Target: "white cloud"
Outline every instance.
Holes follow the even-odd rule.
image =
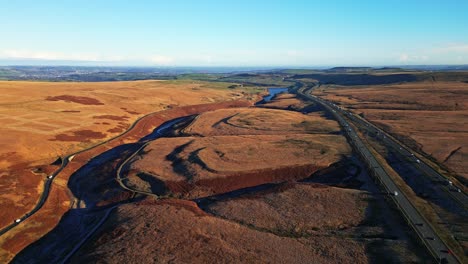
[[[17,50],[11,49],[9,50],[5,50],[0,53],[0,57],[11,59],[26,59],[49,60],[62,60],[85,61],[99,61],[103,59],[99,55],[95,54],[78,53],[76,54],[66,54],[57,52],[41,51]]]
[[[173,63],[174,59],[168,56],[156,55],[148,57],[138,56],[105,55],[94,53],[68,53],[44,51],[16,50],[12,49],[0,51],[0,59],[15,59],[36,60],[59,61],[95,62],[104,62],[122,64],[148,64],[167,65]]]
[[[428,61],[429,60],[429,56],[425,55],[412,55],[405,53],[400,53],[399,56],[398,61],[402,63],[423,63]]]
[[[407,62],[409,59],[409,55],[405,53],[401,54],[400,53],[399,61],[402,62]]]
[[[152,55],[149,60],[153,63],[156,64],[165,65],[170,64],[174,62],[174,59],[171,57],[160,55]]]

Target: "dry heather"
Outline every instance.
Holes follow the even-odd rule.
[[[58,167],[47,166],[59,156],[76,151],[117,135],[125,130],[139,117],[147,113],[179,106],[199,104],[237,99],[243,96],[241,92],[231,91],[224,89],[210,89],[210,84],[199,82],[137,81],[133,82],[71,83],[24,82],[2,81],[0,85],[0,120],[2,124],[0,130],[0,208],[5,214],[0,217],[0,228],[6,225],[32,208],[37,201],[46,175]]]
[[[144,263],[245,263],[367,263],[364,245],[353,240],[331,237],[320,237],[296,238],[280,236],[267,232],[260,231],[229,221],[205,214],[192,202],[175,200],[171,201],[167,200],[158,202],[135,205],[126,205],[119,208],[94,240],[82,249],[73,259],[72,263],[92,262],[121,263],[137,262]],[[139,250],[128,250],[137,246]]]
[[[170,119],[224,107],[247,106],[252,103],[244,100],[234,100],[247,95],[241,92],[223,90],[206,83],[147,81],[135,82],[85,83],[0,82],[0,90],[2,94],[0,101],[0,119],[6,123],[0,130],[2,132],[0,156],[0,209],[3,213],[0,219],[0,228],[13,222],[13,220],[23,215],[35,205],[40,194],[47,175],[58,169],[59,165],[48,165],[60,156],[79,150],[118,135],[139,117],[146,113],[167,109],[142,119],[124,138],[119,138],[101,146],[75,156],[72,162],[54,180],[49,197],[40,211],[4,235],[0,241],[0,262],[7,262],[23,248],[51,230],[70,207],[72,199],[67,184],[69,176],[93,157],[111,148],[126,142],[133,142],[152,132],[155,127]],[[117,192],[109,191],[107,196]]]
[[[401,223],[395,220],[394,212],[383,205],[382,197],[365,191],[332,187],[315,183],[282,183],[261,189],[230,193],[196,200],[200,207],[192,201],[169,199],[159,200],[147,199],[138,203],[121,206],[113,212],[103,228],[75,256],[71,263],[91,262],[108,263],[122,262],[183,263],[379,263],[424,263],[430,257],[418,251],[405,235]],[[339,167],[325,170],[324,178],[336,177],[344,173],[343,177],[349,177],[347,171]],[[129,250],[137,245],[140,250]]]
[[[264,107],[282,109],[299,110],[310,105],[312,103],[303,101],[297,98],[296,95],[292,94],[284,93],[280,93],[275,96],[272,100],[262,105],[258,105],[261,107]]]
[[[301,178],[311,174],[318,168],[326,167],[340,159],[342,155],[350,152],[343,137],[332,135],[322,135],[292,134],[290,135],[255,135],[171,138],[158,139],[145,148],[143,158],[137,160],[132,164],[129,179],[129,185],[149,191],[164,183],[165,188],[172,193],[185,193],[190,192],[189,196],[209,195],[232,190],[241,187],[247,187],[272,181],[284,180]],[[272,170],[290,167],[289,172],[279,176]],[[256,177],[245,177],[244,173],[257,173]],[[293,167],[304,168],[309,167],[305,171],[302,169],[295,173]],[[149,182],[145,187],[141,186],[141,181]]]
[[[92,262],[107,263],[282,263],[367,263],[377,256],[390,255],[379,259],[393,262],[401,256],[406,260],[413,261],[418,259],[408,249],[405,239],[386,239],[387,234],[395,234],[386,230],[385,224],[393,223],[387,227],[398,229],[399,224],[385,218],[390,213],[376,204],[377,197],[368,192],[327,186],[315,183],[288,182],[259,187],[257,185],[307,177],[319,168],[328,166],[351,152],[342,135],[335,135],[337,124],[322,117],[276,110],[239,108],[235,109],[211,111],[201,115],[182,133],[183,137],[161,138],[150,143],[131,163],[125,182],[133,187],[160,194],[169,191],[190,198],[218,194],[196,200],[201,208],[193,201],[170,199],[159,200],[148,198],[136,203],[121,205],[113,211],[104,225],[74,257],[72,263]],[[344,168],[336,164],[331,168],[315,175],[307,180],[333,178],[332,182],[344,183],[359,173],[356,169]],[[257,186],[247,191],[228,192],[250,186]],[[89,188],[93,189],[94,174],[89,175]],[[220,122],[233,115],[240,116],[226,123]],[[313,124],[306,126],[294,126],[305,121]]]
[[[319,113],[315,112],[305,115],[297,112],[272,109],[258,108],[246,108],[242,109],[224,109],[205,113],[199,116],[196,121],[184,130],[185,134],[192,135],[210,136],[221,135],[245,135],[288,134],[313,133],[329,133],[338,132],[340,129],[336,121],[326,119]]]
[[[245,100],[237,100],[223,102],[185,106],[153,113],[142,118],[129,132],[106,143],[76,155],[54,181],[49,197],[42,208],[35,214],[1,237],[0,242],[0,262],[7,262],[23,248],[48,232],[56,225],[62,216],[70,207],[70,201],[74,200],[73,207],[91,206],[96,205],[101,206],[111,203],[125,200],[130,197],[131,193],[121,188],[115,180],[115,171],[118,164],[132,149],[119,148],[123,145],[128,146],[145,136],[149,134],[157,127],[165,122],[179,117],[192,115],[221,108],[238,107],[245,107],[253,103]],[[94,162],[90,162],[93,158],[98,158],[99,162],[97,166]],[[16,215],[4,215],[10,217],[12,222]],[[85,172],[76,170],[84,168]],[[114,154],[109,155],[109,150]],[[44,172],[49,167],[44,167]],[[114,151],[118,147],[120,151]]]
[[[229,199],[215,202],[206,209],[215,215],[260,229],[283,234],[302,236],[313,234],[320,230],[337,229],[344,229],[357,226],[366,219],[365,210],[367,206],[366,200],[370,197],[367,193],[358,190],[337,188],[324,185],[302,183],[300,184],[293,184],[253,195],[246,195],[239,198]]]
[[[157,139],[144,148],[139,157],[133,161],[127,174],[127,184],[133,188],[163,195],[181,195],[185,197],[196,197],[210,195],[265,183],[304,178],[320,168],[327,167],[351,151],[342,136],[329,134],[338,131],[337,123],[320,116],[304,115],[296,112],[271,109],[239,108],[237,109],[223,109],[207,112],[201,115],[183,131],[185,137]]]
[[[461,82],[422,82],[396,85],[353,87],[330,87],[318,90],[316,94],[350,108],[354,108],[354,112],[361,113],[368,119],[392,133],[407,144],[414,148],[419,149],[435,158],[440,162],[468,180],[468,128],[466,120],[468,120],[468,84]]]

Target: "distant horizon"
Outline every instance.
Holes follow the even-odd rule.
[[[30,60],[26,63],[22,63],[18,61],[14,62],[10,62],[6,60],[0,60],[0,67],[80,67],[101,68],[99,67],[108,68],[184,68],[233,68],[256,69],[271,69],[275,68],[292,69],[321,69],[338,68],[342,67],[347,68],[376,68],[393,67],[397,68],[420,67],[456,67],[458,66],[463,67],[468,66],[468,63],[452,64],[393,64],[395,65],[387,64],[377,64],[373,65],[367,64],[343,64],[321,65],[159,65],[117,64],[113,64],[109,62],[81,61],[66,61],[44,60]]]
[[[2,5],[1,23],[3,36],[7,36],[0,44],[0,61],[30,61],[24,64],[37,64],[35,59],[44,64],[60,64],[64,61],[73,64],[129,66],[183,66],[192,65],[222,67],[229,66],[302,67],[307,66],[325,67],[331,65],[468,65],[468,1],[447,0],[442,2],[433,0],[415,0],[402,2],[363,0],[358,1],[336,0],[327,1],[303,0],[291,0],[287,2],[276,0],[262,0],[254,1],[242,0],[222,2],[211,0],[190,1],[176,0],[170,2],[142,0],[132,1],[59,1],[49,0],[39,1],[26,0],[22,1],[5,1]]]

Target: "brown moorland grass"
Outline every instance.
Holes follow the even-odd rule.
[[[192,201],[169,199],[157,201],[149,198],[135,204],[121,205],[106,222],[104,226],[76,256],[72,262],[130,262],[141,261],[186,263],[229,262],[344,263],[351,262],[366,263],[376,256],[369,252],[375,246],[388,254],[387,250],[397,248],[406,259],[415,258],[401,242],[388,239],[383,225],[374,226],[368,222],[368,205],[371,194],[361,191],[326,186],[314,183],[283,183],[267,190],[244,195],[237,199],[215,202],[217,209],[228,206],[223,212],[227,216],[234,203],[241,200],[240,207],[232,210],[232,218],[210,214],[202,210]],[[328,137],[344,138],[337,135],[322,134],[306,134],[305,130],[315,133],[310,127],[287,133],[291,126],[283,120],[285,129],[276,128],[277,134],[258,135],[254,134],[208,136],[204,137],[188,136],[169,140],[181,140],[182,148],[172,146],[168,155],[159,148],[146,149],[140,153],[146,163],[160,163],[158,154],[174,161],[171,168],[183,173],[192,162],[200,165],[202,170],[213,173],[213,167],[220,171],[230,168],[238,170],[242,166],[236,166],[236,160],[245,163],[243,156],[251,155],[253,159],[260,160],[259,165],[268,165],[257,151],[245,154],[234,152],[240,140],[262,137],[253,144],[261,150],[269,148],[272,140],[282,142],[274,149],[288,156],[292,146],[302,152],[317,151],[317,140],[321,145],[328,144]],[[245,187],[236,184],[260,179],[267,183],[278,180],[303,178],[318,169],[315,165],[324,153],[310,157],[309,165],[279,166],[273,162],[263,170],[236,171],[229,177],[206,177],[198,182],[202,186],[212,188],[223,193],[230,190],[219,187],[229,186],[235,189]],[[225,158],[224,164],[200,162],[212,158],[203,156],[205,148],[188,156],[189,162],[185,162],[184,151],[197,143],[183,144],[187,140],[206,140],[199,145],[221,150],[225,147],[229,152],[218,152],[214,159]],[[136,176],[149,188],[161,183],[150,178],[156,175],[144,173]],[[90,176],[89,188],[93,190],[96,183],[110,182],[103,178],[107,174]],[[350,152],[344,140],[340,142],[330,142],[338,150],[345,154]],[[249,127],[253,132],[257,127],[268,128],[263,121]],[[255,218],[256,213],[263,215],[256,221],[249,223],[249,213]],[[262,155],[277,157],[283,154],[270,151]],[[305,161],[301,157],[279,162]],[[311,149],[307,149],[306,141],[312,141]],[[272,218],[266,220],[265,215],[270,213]],[[281,121],[281,115],[274,113],[276,117]],[[382,218],[378,210],[373,213]],[[131,250],[138,245],[139,251]],[[222,137],[228,139],[226,145]],[[246,141],[245,146],[253,145]],[[210,145],[210,140],[217,142]],[[344,174],[353,172],[346,170]],[[250,162],[249,166],[256,167]]]
[[[234,222],[203,214],[193,202],[184,202],[164,200],[121,206],[112,214],[111,218],[93,240],[75,255],[71,263],[94,262],[99,261],[113,263],[146,262],[150,259],[158,263],[211,263],[219,261],[230,263],[338,263],[367,263],[367,258],[363,244],[352,240],[333,237],[319,237],[295,238],[276,235],[272,233],[259,231]],[[128,250],[136,245],[140,245],[138,250]],[[157,240],[156,244],[146,242]]]
[[[344,138],[336,135],[289,134],[291,135],[256,135],[197,137],[167,138],[159,139],[153,142],[144,149],[142,157],[133,162],[128,177],[129,185],[141,188],[145,191],[151,192],[150,185],[142,186],[140,178],[145,177],[146,181],[154,181],[153,185],[159,185],[164,183],[171,193],[176,193],[180,191],[179,185],[189,188],[182,191],[183,197],[196,197],[210,195],[231,190],[235,188],[248,187],[264,183],[306,177],[319,168],[326,167],[339,160],[341,156],[349,153],[349,149]],[[284,173],[279,179],[271,170],[275,169],[300,167],[310,165],[312,166],[298,175],[291,168],[289,173]],[[241,175],[258,171],[258,174],[246,179]],[[259,183],[258,177],[263,178]],[[236,178],[241,183],[236,183]]]
[[[158,112],[147,116],[139,121],[131,131],[123,136],[112,140],[105,144],[93,148],[85,152],[75,155],[74,159],[65,168],[54,181],[49,198],[41,210],[6,234],[0,240],[0,262],[7,262],[25,246],[35,241],[49,231],[57,224],[61,217],[70,207],[70,202],[72,200],[75,208],[86,205],[71,194],[68,188],[68,181],[69,177],[92,158],[104,152],[120,145],[136,141],[153,131],[153,129],[167,121],[183,116],[198,114],[201,112],[214,110],[218,108],[233,107],[244,107],[253,103],[243,100],[232,101],[181,107]],[[84,182],[82,186],[92,190],[92,193],[88,193],[88,196],[96,198],[94,202],[100,205],[105,205],[109,203],[121,201],[129,198],[132,194],[122,189],[115,182],[115,174],[108,171],[103,170],[102,173],[88,177],[88,182]],[[52,168],[46,167],[41,167],[45,172]]]
[[[204,113],[197,118],[190,126],[182,131],[188,135],[212,136],[219,135],[261,135],[313,133],[332,133],[340,131],[339,126],[336,121],[324,118],[321,113],[313,112],[307,115],[302,114],[294,111],[287,111],[274,109],[258,108],[246,108],[242,109],[225,109]]]
[[[280,93],[275,96],[271,101],[264,103],[266,104],[259,105],[259,107],[266,107],[271,108],[284,109],[299,110],[311,104],[311,103],[306,102],[297,98],[296,95],[292,94],[284,93]]]
[[[38,198],[37,188],[41,185],[45,175],[31,173],[36,167],[50,164],[58,157],[87,147],[116,135],[125,129],[142,114],[179,106],[199,104],[237,99],[243,97],[242,92],[225,89],[215,86],[210,88],[211,84],[200,82],[178,81],[180,82],[150,81],[83,83],[24,82],[16,81],[1,81],[0,86],[0,118],[3,122],[0,128],[0,158],[0,210],[6,213],[0,219],[0,228],[8,224],[32,208]]]
[[[241,103],[221,103],[245,97],[242,93],[220,89],[219,85],[210,88],[210,84],[203,83],[181,82],[142,81],[138,82],[93,83],[50,83],[28,82],[0,82],[0,89],[4,95],[0,100],[0,112],[3,119],[11,121],[0,129],[2,133],[0,156],[0,208],[2,215],[0,222],[2,227],[10,223],[16,218],[21,216],[35,205],[40,194],[45,176],[55,171],[58,167],[49,165],[59,156],[76,151],[117,135],[139,117],[132,114],[130,109],[135,109],[143,113],[172,108],[171,105],[181,105],[179,109],[163,111],[159,116],[151,116],[145,120],[151,121],[140,122],[125,139],[117,139],[113,141],[115,146],[126,141],[136,140],[146,135],[163,122],[170,119],[214,109],[218,107],[245,106],[252,104],[245,101]],[[69,192],[67,186],[68,177],[92,157],[110,148],[113,144],[107,144],[77,156],[55,180],[49,199],[41,211],[2,237],[0,255],[0,259],[7,261],[23,246],[31,243],[51,229],[70,206]],[[48,95],[64,93],[91,96],[99,98],[105,105],[84,105],[74,102],[49,101],[45,99]],[[139,94],[148,100],[144,102],[125,101],[126,109],[121,109],[123,97],[128,96],[140,101]],[[41,127],[44,123],[55,129],[40,131],[34,126]],[[108,127],[118,126],[120,131],[109,132]],[[202,102],[221,102],[216,104],[207,103],[203,105],[189,106]],[[68,135],[65,139],[75,141],[58,141],[62,135]],[[105,122],[95,122],[96,117],[104,118]],[[28,237],[18,244],[17,237],[24,237]],[[61,202],[57,202],[53,197],[61,197]],[[81,109],[79,110],[61,110],[65,109]]]
[[[370,195],[362,191],[351,189],[345,189],[316,184],[304,183],[296,183],[286,187],[282,190],[277,188],[273,191],[251,195],[246,195],[236,198],[224,200],[212,204],[206,209],[211,213],[217,216],[257,228],[274,232],[299,236],[310,235],[320,230],[335,229],[343,229],[357,226],[366,219],[365,210]]]
[[[318,115],[304,115],[298,112],[261,108],[234,108],[206,112],[199,116],[183,131],[184,137],[168,138],[161,138],[152,142],[142,150],[139,157],[134,158],[124,177],[131,187],[148,192],[157,190],[158,194],[175,195],[186,197],[196,197],[210,195],[269,182],[296,179],[308,176],[316,170],[328,166],[341,159],[342,155],[348,155],[350,150],[343,136],[331,134],[338,131],[337,123]],[[282,174],[274,170],[282,170]]]
[[[331,86],[327,87],[322,87],[314,93],[349,108],[358,113],[362,113],[364,117],[383,128],[411,147],[430,155],[439,162],[463,177],[467,182],[468,176],[468,126],[466,120],[468,120],[468,84],[461,82],[439,82],[422,82],[393,85],[346,87]]]
[[[463,260],[466,258],[464,252],[466,252],[466,243],[462,240],[456,239],[450,229],[447,225],[447,221],[442,220],[438,214],[442,208],[432,205],[427,201],[417,195],[398,173],[389,165],[385,159],[375,148],[380,146],[371,140],[367,139],[361,132],[359,132],[366,143],[370,146],[369,150],[379,162],[398,187],[399,187],[411,201],[424,218],[429,221],[435,231],[457,256]],[[456,218],[448,220],[453,224],[457,226],[462,226],[464,225],[456,222],[458,221],[464,221]]]

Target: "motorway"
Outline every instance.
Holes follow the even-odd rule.
[[[452,184],[449,179],[448,179],[435,170],[422,159],[418,158],[408,149],[404,146],[400,144],[390,135],[389,135],[366,120],[357,115],[351,113],[347,113],[347,117],[368,133],[379,135],[379,139],[382,144],[389,147],[400,156],[405,158],[410,161],[411,165],[421,172],[433,182],[439,183],[439,188],[445,191],[446,195],[448,196],[466,211],[468,208],[468,196],[461,190],[464,188],[460,188]],[[332,104],[332,107],[337,107]]]
[[[415,231],[419,238],[429,251],[436,261],[448,263],[461,263],[448,247],[441,239],[434,230],[429,223],[419,212],[411,202],[395,183],[376,158],[364,143],[353,128],[344,117],[348,113],[342,109],[327,101],[305,92],[303,88],[297,90],[298,94],[305,98],[313,101],[321,105],[335,117],[346,133],[353,148],[367,165],[371,173],[378,181],[403,215],[405,219],[413,230]],[[398,150],[400,147],[405,151],[409,151],[394,141],[393,144],[398,144]],[[425,164],[421,162],[418,164]]]

